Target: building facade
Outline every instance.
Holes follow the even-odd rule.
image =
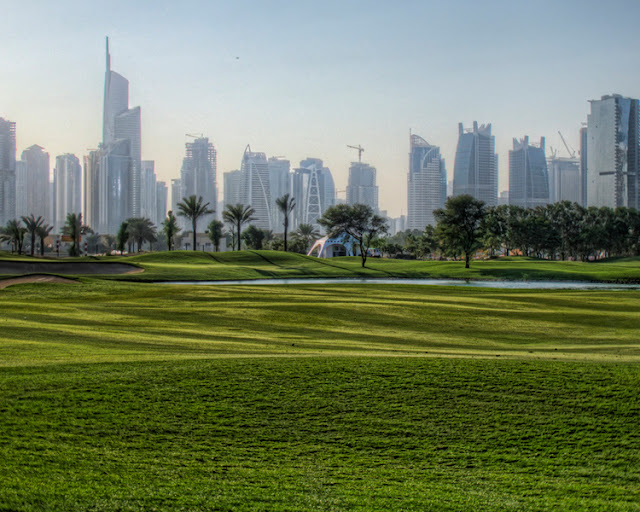
[[[346,196],[347,204],[351,205],[358,204],[364,204],[369,206],[376,212],[378,212],[378,188],[376,184],[376,168],[362,162],[352,162],[349,171],[348,184],[346,190]]]
[[[181,180],[183,197],[189,197],[192,195],[203,198],[203,204],[208,204],[208,208],[215,211],[217,207],[218,196],[216,179],[217,175],[217,153],[213,144],[205,137],[200,137],[186,144],[186,154],[182,164],[181,173]],[[206,215],[202,219],[202,225],[207,226],[212,220],[216,218],[216,213]]]
[[[549,188],[550,202],[571,201],[582,205],[582,180],[580,162],[579,158],[569,157],[561,157],[553,156],[547,160],[547,164],[549,173]]]
[[[529,144],[529,137],[525,135],[524,139],[513,139],[513,149],[509,151],[509,204],[529,208],[546,205],[550,202],[549,191],[549,179],[545,151],[545,138],[541,137],[539,147]]]
[[[82,186],[81,182],[82,168],[78,158],[72,154],[64,154],[56,157],[56,163],[53,175],[53,188],[55,196],[53,222],[54,232],[60,233],[65,225],[67,214],[73,213],[80,214],[82,211]]]
[[[453,196],[468,194],[482,201],[488,206],[493,206],[497,205],[498,177],[498,162],[495,150],[495,138],[491,133],[491,124],[480,126],[474,121],[472,130],[465,130],[462,123],[459,123],[459,136],[454,165]]]
[[[51,201],[50,158],[41,146],[33,145],[26,149],[22,152],[21,159],[24,164],[23,170],[25,183],[24,186],[24,197],[16,198],[17,204],[24,206],[21,213],[27,215],[42,216],[51,225],[54,221],[52,218]]]
[[[432,211],[444,207],[447,191],[447,178],[444,160],[441,156],[439,147],[430,145],[426,140],[417,135],[410,135],[410,146],[408,182],[408,204],[407,229],[423,230],[428,225],[435,226],[436,221]]]
[[[9,220],[16,218],[16,123],[0,118],[0,226],[4,226]]]
[[[290,161],[279,157],[269,157],[268,162],[271,200],[272,229],[276,232],[283,232],[284,215],[276,203],[278,199],[291,192],[290,165]]]
[[[243,155],[241,167],[243,182],[244,200],[240,202],[246,205],[250,205],[255,211],[254,215],[255,219],[252,224],[261,229],[272,230],[273,228],[270,183],[269,168],[267,159],[265,153],[259,152],[252,152],[248,144]]]
[[[587,127],[587,206],[605,207],[628,207],[637,209],[640,205],[639,200],[639,181],[638,176],[640,140],[639,135],[639,100],[615,95],[607,95],[600,99],[591,101],[591,112],[588,116]]]
[[[300,167],[295,170],[291,178],[291,193],[297,203],[292,213],[291,224],[292,229],[296,229],[302,224],[311,224],[322,230],[317,222],[327,209],[335,204],[335,185],[330,169],[324,166],[323,161],[317,158],[306,158],[300,162]]]

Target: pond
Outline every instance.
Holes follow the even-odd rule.
[[[428,279],[382,278],[298,278],[281,279],[240,280],[212,281],[179,281],[165,282],[161,284],[188,285],[212,285],[216,286],[235,285],[297,285],[320,284],[369,284],[446,286],[469,287],[483,287],[503,289],[536,289],[605,290],[640,290],[640,284],[628,284],[570,281],[500,281],[478,280]]]

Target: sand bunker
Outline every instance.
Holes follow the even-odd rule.
[[[75,275],[102,275],[127,274],[143,272],[144,270],[136,266],[124,263],[94,262],[63,262],[13,261],[4,261],[0,260],[0,274],[18,274],[16,275],[44,273]]]
[[[0,280],[0,290],[10,286],[18,284],[31,283],[66,283],[77,284],[77,281],[69,279],[56,276],[46,275],[32,275],[28,276],[24,276],[15,278]]]

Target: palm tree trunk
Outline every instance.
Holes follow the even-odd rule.
[[[242,223],[238,222],[237,229],[237,250],[240,251],[241,249],[241,224]]]
[[[196,224],[197,224],[195,218],[194,218],[192,222],[193,232],[193,251],[196,251],[197,236],[196,229],[197,229]]]
[[[35,231],[32,231],[31,236],[31,255],[33,258],[35,251],[35,243],[36,235]]]
[[[287,252],[287,240],[288,222],[288,218],[289,217],[285,216],[284,227],[284,251]]]

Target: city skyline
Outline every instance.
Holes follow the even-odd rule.
[[[101,138],[104,35],[110,35],[117,70],[131,81],[131,104],[142,106],[143,159],[155,160],[159,180],[178,178],[187,133],[204,132],[218,149],[218,174],[239,168],[245,144],[269,155],[284,155],[290,162],[319,157],[332,169],[338,191],[346,188],[349,165],[358,158],[346,144],[363,144],[363,161],[377,168],[381,208],[393,216],[407,213],[408,130],[412,130],[440,148],[444,159],[453,165],[459,124],[478,119],[492,124],[499,161],[499,191],[508,189],[508,152],[512,138],[526,132],[534,139],[545,136],[549,145],[564,152],[557,131],[561,131],[575,150],[579,147],[579,130],[589,111],[589,101],[611,93],[640,97],[638,71],[626,65],[640,39],[632,24],[640,9],[634,2],[618,1],[605,8],[594,2],[568,2],[560,7],[548,1],[535,6],[491,2],[489,10],[469,3],[461,10],[430,2],[408,2],[400,7],[387,4],[370,9],[360,2],[342,6],[336,3],[288,5],[276,2],[271,10],[255,2],[216,5],[216,16],[205,15],[214,8],[194,1],[180,6],[142,2],[130,7],[127,18],[145,18],[144,28],[118,16],[119,8],[97,20],[92,8],[79,2],[63,2],[55,7],[29,2],[11,9],[0,25],[8,36],[0,51],[11,79],[1,86],[0,116],[17,123],[17,153],[35,144],[42,146],[51,156],[70,153],[85,157]],[[35,36],[63,14],[76,29],[55,38]],[[253,23],[263,27],[261,40],[238,29]],[[34,37],[22,38],[19,20],[29,17]],[[426,34],[422,24],[426,15],[441,21]],[[198,7],[201,16],[194,16],[190,7]],[[524,65],[516,57],[525,53]],[[629,14],[620,17],[615,8]]]

